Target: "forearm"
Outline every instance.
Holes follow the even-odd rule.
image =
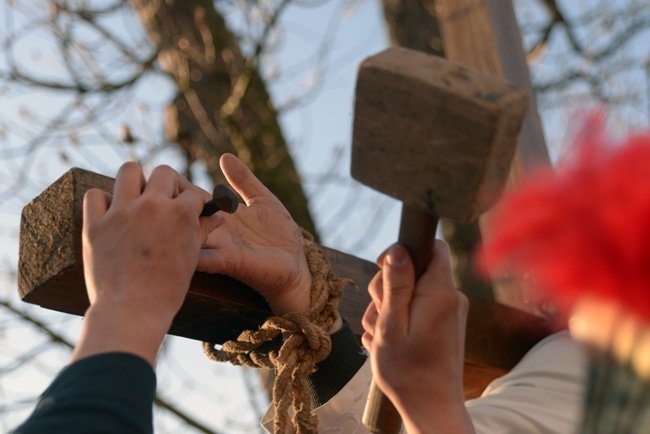
[[[79,434],[86,433],[93,427],[101,427],[103,433],[153,434],[152,409],[156,384],[155,375],[150,365],[141,358],[131,354],[117,353],[109,353],[86,358],[69,366],[61,372],[40,398],[35,410],[28,420],[15,430],[13,434]]]
[[[81,336],[74,350],[70,363],[74,363],[88,357],[105,353],[118,352],[133,354],[145,360],[153,367],[162,341],[171,323],[171,319],[167,319],[160,315],[156,317],[142,312],[129,312],[130,306],[124,307],[116,303],[102,301],[90,307],[86,313]]]

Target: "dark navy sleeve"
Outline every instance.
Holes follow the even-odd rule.
[[[124,353],[107,353],[82,359],[65,368],[55,379],[40,398],[32,415],[20,426],[14,430],[12,434],[97,434],[128,433],[137,434],[153,434],[152,406],[155,395],[156,381],[155,374],[151,366],[143,359],[135,355]]]

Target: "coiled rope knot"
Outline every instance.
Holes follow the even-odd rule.
[[[276,370],[276,376],[273,387],[272,402],[274,409],[274,434],[317,434],[318,417],[311,414],[312,402],[306,378],[316,370],[315,365],[326,358],[331,350],[331,340],[328,333],[337,318],[338,306],[345,284],[355,284],[349,279],[336,278],[327,259],[307,231],[302,230],[302,244],[312,278],[310,309],[302,313],[291,312],[279,317],[269,317],[258,330],[249,330],[242,332],[236,340],[225,342],[220,349],[215,348],[215,344],[203,342],[204,353],[212,360],[250,367],[259,367]],[[265,352],[261,350],[262,346],[282,336],[283,342],[279,349],[272,349]],[[289,417],[289,407],[293,408],[294,418]]]

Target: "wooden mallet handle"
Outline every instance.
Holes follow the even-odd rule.
[[[410,255],[414,265],[416,279],[420,278],[424,273],[433,256],[433,246],[438,222],[438,218],[428,213],[415,210],[403,204],[398,242],[406,247]],[[367,400],[362,420],[365,427],[374,434],[396,434],[400,432],[402,423],[400,415],[392,403],[381,390],[373,379]]]

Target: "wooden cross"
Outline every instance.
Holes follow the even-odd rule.
[[[81,242],[83,196],[89,188],[98,188],[112,193],[114,179],[81,169],[71,169],[25,207],[21,217],[18,285],[20,296],[24,301],[69,314],[83,315],[89,305],[83,274]],[[472,299],[467,329],[466,362],[466,390],[472,397],[481,392],[486,382],[508,371],[518,362],[528,349],[549,332],[547,324],[541,319],[493,302],[479,299]],[[169,333],[187,338],[220,343],[236,337],[243,330],[257,328],[271,312],[264,300],[249,287],[226,276],[196,272],[184,304],[175,319]],[[362,333],[361,319],[370,299],[366,287],[378,269],[375,264],[335,250],[324,248],[336,274],[356,281],[358,288],[346,287],[340,307],[341,315],[347,319],[358,336]]]
[[[506,79],[521,88],[529,95],[529,104],[520,134],[519,145],[511,169],[509,180],[509,187],[517,187],[530,170],[542,165],[549,165],[550,161],[534,94],[513,6],[512,0],[433,0],[443,43],[445,58]],[[493,298],[502,303],[525,311],[534,312],[535,308],[522,302],[520,294],[502,284],[498,277],[493,276]],[[490,234],[485,230],[483,218],[481,218],[482,239],[487,240]]]
[[[51,309],[82,316],[89,304],[84,284],[81,254],[82,203],[84,193],[92,187],[112,192],[113,179],[79,169],[72,169],[24,208],[21,220],[20,241],[19,292],[22,300]],[[531,102],[511,176],[511,182],[515,185],[532,164],[549,162],[535,105],[511,0],[436,0],[445,53],[449,59],[502,76],[530,92]],[[511,369],[534,344],[549,333],[550,325],[540,318],[492,301],[470,296],[470,304],[465,355],[465,393],[468,398],[478,396],[489,381]],[[220,342],[236,337],[240,331],[258,327],[270,313],[268,306],[252,289],[225,276],[196,273],[184,304],[174,321],[170,333],[192,339]],[[374,264],[334,250],[324,248],[336,274],[356,280],[358,288],[346,287],[340,308],[341,315],[347,319],[358,336],[362,333],[361,319],[370,299],[365,288],[378,269]],[[497,299],[513,305],[507,292],[497,293]]]

